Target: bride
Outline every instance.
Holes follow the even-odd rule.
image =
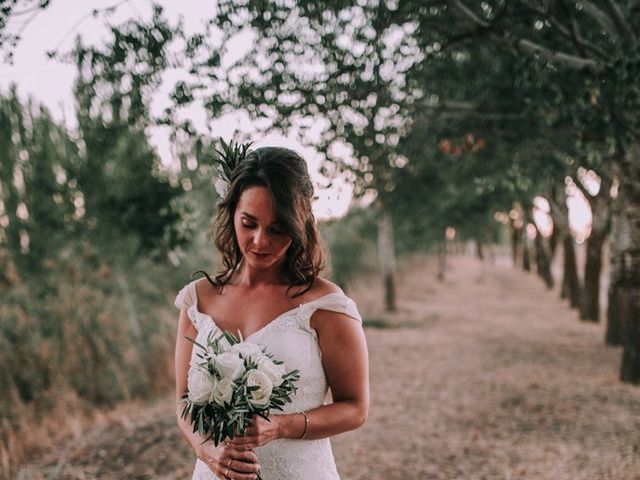
[[[318,233],[311,207],[313,188],[304,159],[290,149],[267,147],[257,149],[230,162],[222,155],[228,182],[214,225],[215,243],[221,255],[222,271],[212,279],[208,276],[188,283],[177,295],[174,303],[180,310],[175,352],[177,420],[181,433],[197,457],[192,480],[248,480],[256,478],[258,470],[264,480],[339,480],[329,437],[362,426],[366,420],[369,406],[368,353],[360,315],[354,302],[335,284],[319,276],[323,262]],[[216,446],[192,431],[193,427],[180,416],[180,402],[187,387],[189,366],[195,355],[188,337],[201,341],[211,332],[226,331],[241,333],[244,339],[263,345],[290,370],[299,370],[298,391],[280,414],[273,413],[268,421],[256,416],[244,435]],[[332,402],[324,402],[330,389]]]

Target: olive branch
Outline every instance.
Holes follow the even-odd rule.
[[[232,183],[231,182],[233,172],[236,168],[247,155],[250,147],[253,142],[243,143],[235,142],[232,140],[227,144],[221,137],[220,142],[221,148],[214,151],[219,155],[214,160],[219,178],[228,184]]]

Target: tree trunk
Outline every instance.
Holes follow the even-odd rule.
[[[562,183],[562,188],[554,188],[552,195],[549,201],[553,223],[553,229],[558,239],[562,239],[563,247],[563,262],[562,285],[560,292],[561,299],[569,299],[572,308],[578,308],[580,304],[580,285],[578,275],[575,248],[575,242],[570,229],[566,199],[566,192]]]
[[[563,298],[568,298],[572,308],[579,308],[580,292],[580,287],[577,269],[577,265],[574,244],[575,244],[573,236],[570,232],[565,232],[563,241],[564,257],[564,265],[563,280],[561,296]]]
[[[391,213],[386,209],[384,205],[381,205],[378,227],[378,243],[379,259],[383,281],[385,304],[385,310],[392,312],[396,310],[395,273],[396,268],[392,218]]]
[[[599,299],[600,295],[600,279],[602,267],[602,249],[608,232],[610,220],[611,200],[610,194],[612,182],[608,176],[604,174],[601,178],[601,185],[598,194],[594,197],[584,188],[580,182],[576,182],[577,186],[581,189],[591,208],[592,218],[592,226],[590,235],[586,243],[586,259],[580,313],[581,319],[595,322],[599,321],[600,305]]]
[[[621,267],[622,256],[621,252],[629,246],[624,244],[628,241],[628,228],[627,221],[622,212],[622,200],[619,196],[614,205],[612,213],[612,227],[610,261],[610,282],[608,294],[607,323],[605,338],[605,342],[609,345],[622,345],[625,336],[624,319],[628,317],[627,307],[621,294],[622,292],[615,280],[622,276]]]
[[[523,270],[527,271],[531,271],[531,261],[530,256],[529,241],[526,224],[522,229],[523,254],[522,264]]]
[[[636,140],[625,153],[624,158],[619,159],[620,177],[619,195],[621,202],[621,206],[616,233],[619,237],[615,254],[617,258],[612,264],[611,278],[610,301],[614,302],[614,309],[619,321],[622,325],[623,347],[623,355],[620,373],[620,379],[624,382],[640,384],[640,141]]]
[[[600,301],[599,303],[600,289],[600,279],[602,267],[602,250],[606,233],[592,231],[586,245],[586,260],[580,312],[581,319],[595,322],[599,322]]]
[[[519,229],[515,227],[515,222],[511,218],[509,223],[511,228],[511,249],[513,266],[515,267],[518,262],[518,253],[521,233]]]
[[[549,248],[550,254],[549,258],[550,264],[553,263],[557,249],[557,246],[559,238],[560,238],[558,230],[557,230],[554,225],[551,236],[549,238]]]
[[[476,255],[479,260],[484,260],[484,251],[483,249],[484,245],[481,241],[477,240],[476,243]]]
[[[438,247],[438,270],[437,277],[438,281],[442,282],[445,280],[446,264],[446,244],[443,242],[439,242]]]
[[[536,256],[537,273],[543,280],[548,288],[552,289],[554,285],[553,277],[552,277],[550,265],[550,257],[544,244],[544,240],[534,221],[532,223],[536,228],[535,246]]]

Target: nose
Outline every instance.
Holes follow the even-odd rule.
[[[253,241],[254,244],[256,248],[260,251],[260,250],[268,245],[268,240],[267,236],[266,231],[262,229],[258,229],[254,236]]]

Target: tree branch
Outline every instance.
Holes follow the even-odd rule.
[[[45,2],[40,2],[36,5],[32,7],[28,8],[24,10],[11,12],[10,16],[14,17],[28,14],[38,10],[43,9],[47,7],[49,2]]]
[[[566,209],[566,198],[564,199],[565,205],[563,209],[556,201],[557,200],[550,195],[546,198],[550,206],[550,213],[555,226],[559,229],[565,231],[569,231],[569,223],[567,218]]]
[[[618,28],[622,35],[622,37],[625,42],[632,49],[636,47],[637,43],[637,38],[632,26],[629,22],[618,4],[615,0],[604,0],[604,6],[608,14]]]
[[[515,35],[505,30],[501,35],[496,35],[497,40],[510,44],[526,53],[537,55],[544,59],[553,63],[557,63],[577,71],[590,70],[595,73],[601,73],[604,69],[604,65],[592,59],[587,59],[559,51],[554,51],[525,38]]]
[[[610,17],[597,6],[588,0],[583,0],[582,3],[583,11],[590,16],[603,28],[610,34],[622,40],[620,33],[616,28],[613,22]]]
[[[447,0],[447,4],[450,5],[453,12],[480,30],[485,30],[489,37],[496,41],[513,47],[528,54],[537,55],[544,59],[553,63],[557,63],[574,70],[590,70],[595,73],[599,73],[604,69],[604,65],[592,59],[585,58],[559,51],[554,51],[548,48],[507,30],[502,30],[481,19],[477,16],[459,0]]]
[[[581,50],[585,49],[589,50],[605,60],[609,58],[608,54],[597,46],[591,43],[586,41],[580,33],[576,20],[565,8],[566,15],[570,18],[571,26],[570,28],[563,24],[551,11],[548,5],[545,10],[539,7],[527,0],[518,0],[519,3],[546,19],[556,30],[561,35],[572,42]]]
[[[457,0],[447,0],[446,4],[447,3],[454,12],[457,12],[458,16],[474,24],[474,25],[483,29],[488,29],[492,26],[490,23],[482,20],[470,9],[465,5],[461,2]]]
[[[599,47],[592,43],[587,41],[581,33],[578,23],[574,15],[572,15],[570,10],[563,0],[562,5],[569,19],[571,26],[571,31],[566,37],[573,41],[580,50],[583,55],[585,54],[584,49],[589,50],[599,56],[603,60],[609,60],[610,55]],[[553,26],[553,24],[558,21],[552,14],[548,17]]]
[[[431,56],[439,54],[450,48],[451,48],[459,44],[463,43],[467,40],[478,37],[478,32],[472,31],[461,34],[449,37],[445,43],[440,43],[440,48],[436,51],[432,53],[428,53],[427,56],[431,55]]]

